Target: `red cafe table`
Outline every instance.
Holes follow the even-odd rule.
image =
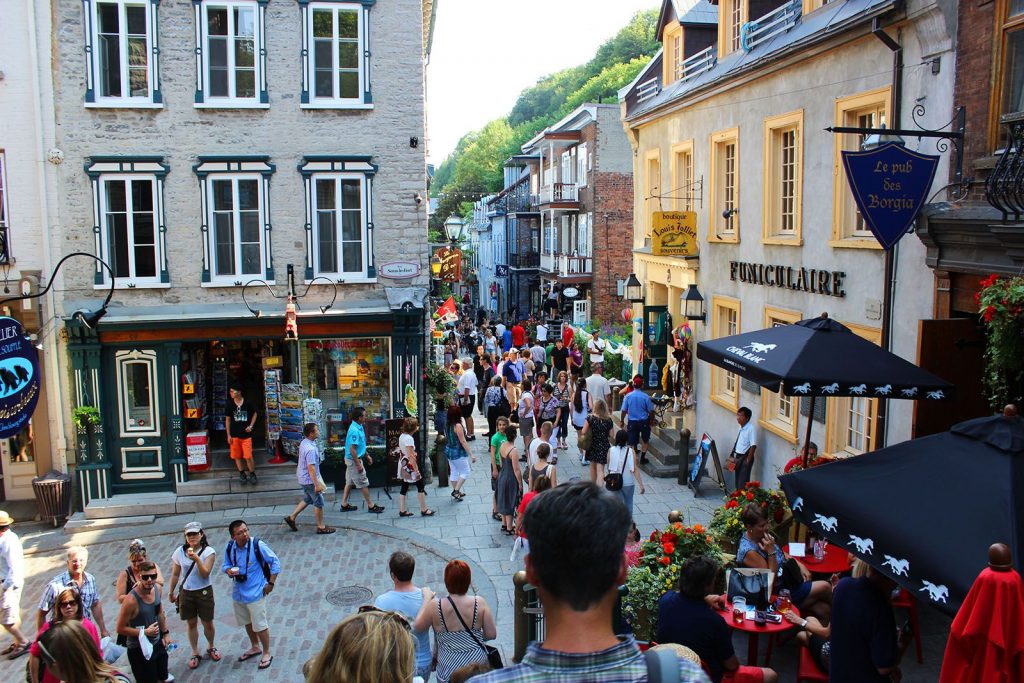
[[[829,575],[837,573],[842,574],[851,570],[851,564],[848,552],[842,547],[832,544],[828,544],[825,549],[825,556],[819,563],[812,553],[805,556],[794,558],[806,566],[812,574],[822,574]],[[789,548],[788,544],[782,547],[783,552],[789,555]]]
[[[748,637],[748,649],[747,664],[753,666],[758,666],[757,661],[758,655],[759,637],[762,633],[771,636],[797,627],[784,619],[778,624],[767,622],[763,625],[758,625],[752,620],[746,619],[741,623],[734,622],[732,615],[732,606],[731,601],[725,600],[726,609],[720,612],[721,616],[732,629],[746,633]],[[791,612],[798,617],[802,616],[796,606],[791,606]],[[773,604],[776,599],[773,595]]]

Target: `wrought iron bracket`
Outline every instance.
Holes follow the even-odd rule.
[[[259,279],[250,280],[243,285],[241,294],[243,303],[251,314],[258,318],[262,315],[262,310],[252,308],[246,299],[246,289],[251,286],[257,286],[261,285],[266,288],[272,297],[276,299],[285,299],[292,298],[297,304],[299,299],[305,298],[313,284],[320,281],[333,287],[333,294],[331,302],[325,306],[320,306],[321,314],[325,313],[333,307],[337,297],[337,284],[325,277],[319,276],[315,277],[308,282],[303,293],[298,294],[295,285],[294,267],[289,263],[287,268],[288,288],[285,294],[277,294],[265,280]]]
[[[918,118],[927,112],[923,104],[916,104],[911,115],[918,129],[901,129],[849,127],[840,126],[826,127],[826,131],[834,134],[891,135],[904,137],[931,138],[937,139],[936,146],[937,151],[941,153],[948,152],[951,144],[955,149],[954,166],[954,173],[955,183],[963,183],[963,145],[966,127],[966,111],[964,106],[958,107],[953,119],[939,129],[932,130],[921,127]],[[950,126],[952,130],[941,130]]]

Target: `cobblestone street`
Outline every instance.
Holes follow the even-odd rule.
[[[434,517],[399,518],[396,488],[390,501],[383,489],[370,490],[374,499],[388,509],[381,515],[369,515],[364,509],[341,514],[336,501],[326,520],[340,529],[336,535],[320,537],[313,534],[313,517],[308,510],[299,518],[300,533],[290,532],[280,519],[293,510],[291,505],[158,518],[153,525],[116,528],[67,536],[61,531],[35,531],[36,525],[23,527],[28,579],[22,603],[23,619],[30,621],[46,581],[63,568],[63,546],[82,543],[90,548],[88,571],[97,577],[109,629],[115,626],[114,580],[126,563],[127,542],[137,537],[144,539],[150,555],[169,576],[171,551],[181,538],[181,529],[188,519],[200,519],[218,553],[218,571],[230,521],[240,517],[280,555],[284,567],[270,602],[273,666],[268,672],[257,671],[255,659],[242,663],[235,661],[248,644],[232,613],[229,582],[219,572],[215,580],[217,644],[224,657],[218,664],[204,659],[197,671],[186,670],[190,652],[183,623],[172,614],[169,623],[179,649],[171,654],[171,672],[181,681],[302,681],[300,665],[317,652],[332,625],[391,587],[386,562],[391,552],[402,548],[417,557],[416,584],[443,591],[443,567],[450,558],[466,559],[473,569],[473,589],[495,609],[499,636],[497,642],[508,662],[513,654],[513,573],[523,566],[509,561],[512,540],[499,532],[500,524],[491,519],[491,498],[484,440],[479,436],[472,444],[477,460],[462,503],[453,502],[447,489],[428,486],[427,504],[438,512]],[[673,479],[644,479],[648,491],[634,498],[634,515],[643,535],[664,524],[671,509],[682,510],[687,523],[706,523],[720,500],[709,484],[697,500]],[[906,681],[934,681],[948,624],[929,624],[930,610],[924,610],[925,628],[941,635],[926,638],[926,664],[936,668],[926,675],[906,658]],[[569,451],[560,451],[557,471],[560,483],[586,477],[571,436]],[[0,681],[22,680],[25,658],[12,662],[0,659]],[[781,671],[792,670],[795,648],[789,647],[779,649],[772,664]],[[346,590],[340,605],[330,600],[332,591]],[[743,638],[735,638],[736,652],[745,653]],[[416,511],[415,496],[410,496],[411,510]],[[119,662],[127,672],[127,660]]]

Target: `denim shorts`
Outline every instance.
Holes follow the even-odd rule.
[[[325,504],[324,498],[322,492],[316,492],[316,488],[315,484],[303,484],[302,488],[304,495],[304,501],[309,505],[311,505],[317,508],[323,509]]]

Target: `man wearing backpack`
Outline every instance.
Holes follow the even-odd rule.
[[[623,551],[632,520],[620,498],[589,481],[575,482],[542,492],[527,505],[522,525],[529,532],[530,552],[525,558],[527,581],[536,587],[544,607],[545,635],[543,642],[531,642],[520,664],[473,677],[477,683],[575,683],[583,681],[606,683],[709,683],[702,670],[688,660],[659,652],[643,655],[632,636],[617,637],[612,628],[612,613],[618,599],[618,587],[626,581],[627,561]]]
[[[270,636],[266,602],[269,594],[273,591],[281,566],[278,557],[266,543],[250,536],[246,521],[236,520],[229,525],[229,533],[232,540],[228,542],[223,558],[222,570],[234,583],[232,594],[234,613],[237,623],[244,625],[252,646],[238,658],[239,663],[261,655],[258,668],[262,670],[269,668],[273,660],[270,650]]]

